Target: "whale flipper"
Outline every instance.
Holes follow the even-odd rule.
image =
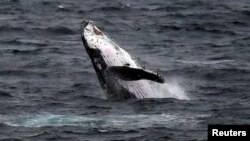
[[[164,78],[157,73],[153,72],[154,71],[147,70],[140,68],[133,68],[126,66],[111,66],[107,68],[107,72],[110,73],[111,73],[111,75],[123,80],[128,81],[134,81],[138,80],[143,79],[154,81],[160,83],[164,83]]]

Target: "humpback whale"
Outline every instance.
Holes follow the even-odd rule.
[[[83,43],[88,54],[91,60],[93,66],[95,70],[100,83],[106,94],[108,99],[127,99],[134,98],[138,99],[149,98],[155,97],[152,91],[152,83],[160,83],[158,84],[164,83],[164,78],[158,73],[150,70],[146,70],[145,68],[140,66],[130,55],[129,53],[120,47],[108,37],[98,28],[94,24],[92,21],[83,21],[81,27],[81,35]]]

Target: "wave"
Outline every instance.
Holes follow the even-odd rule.
[[[209,115],[192,115],[194,116],[187,115],[169,114],[165,113],[159,114],[142,114],[120,115],[105,115],[97,116],[93,115],[91,116],[85,115],[87,116],[71,115],[60,115],[54,114],[47,113],[43,114],[33,114],[14,116],[0,115],[0,120],[5,124],[9,126],[14,126],[29,127],[36,128],[50,126],[60,127],[61,126],[77,126],[89,128],[107,129],[105,130],[113,129],[128,130],[145,128],[154,127],[164,127],[169,128],[174,127],[179,128],[184,126],[187,128],[196,126],[199,122],[200,117],[209,117]],[[101,131],[104,132],[106,131]]]
[[[7,92],[0,90],[0,97],[12,97],[12,95],[8,92]]]
[[[37,72],[31,71],[17,70],[1,70],[0,72],[0,76],[44,76],[44,74]]]
[[[25,27],[27,28],[20,27],[4,26],[0,26],[0,31],[3,32],[25,32],[29,33],[29,31],[33,33],[40,32],[42,32],[52,34],[67,34],[71,35],[76,33],[76,32],[68,27],[59,25],[55,27],[43,27],[29,28]]]
[[[219,24],[213,25],[210,23],[196,24],[198,23],[193,23],[189,25],[184,24],[186,25],[157,25],[158,31],[159,32],[165,32],[165,30],[183,30],[190,31],[207,32],[213,33],[220,34],[236,35],[239,34],[235,31],[230,30],[229,28],[225,27],[224,26]],[[174,15],[174,17],[178,17],[182,16],[185,17],[187,16],[181,15]]]
[[[244,10],[240,11],[241,13],[247,16],[250,16],[250,10]]]
[[[95,8],[91,10],[90,11],[90,12],[99,11],[119,11],[123,9],[124,8],[120,7],[108,6],[109,7],[105,7]]]
[[[13,54],[18,54],[27,55],[31,54],[29,55],[34,55],[39,53],[43,50],[40,48],[36,49],[30,50],[20,50],[16,49],[10,50]]]
[[[214,60],[208,61],[194,61],[180,60],[175,60],[175,62],[183,63],[185,64],[189,64],[204,65],[211,65],[224,63],[233,62],[236,60],[224,59],[226,60],[218,60],[214,58]]]
[[[42,47],[47,46],[47,43],[36,40],[22,39],[14,39],[10,40],[1,40],[0,43],[4,44],[17,45],[26,45],[37,46]]]
[[[57,34],[75,34],[75,32],[71,29],[67,27],[63,26],[56,26],[58,27],[54,27],[40,28],[35,28],[38,30],[46,31],[47,32]]]
[[[3,32],[10,32],[12,31],[17,32],[21,32],[26,30],[22,27],[13,27],[6,25],[4,26],[0,26],[0,31]]]
[[[236,35],[237,33],[233,31],[218,29],[208,27],[198,26],[193,26],[195,27],[187,28],[187,30],[189,30],[204,31],[214,33],[219,33],[232,35]]]

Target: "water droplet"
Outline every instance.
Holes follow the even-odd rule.
[[[59,5],[58,8],[60,9],[64,9],[64,6],[63,5]]]

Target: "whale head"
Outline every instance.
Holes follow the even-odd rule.
[[[89,39],[91,40],[91,39],[104,37],[104,35],[102,31],[94,25],[92,21],[83,21],[81,25],[82,33],[82,37],[86,39],[86,42],[90,42]],[[88,46],[93,48],[95,46]]]
[[[103,33],[99,28],[94,25],[92,21],[83,21],[81,26],[82,32],[81,37],[86,50],[91,59],[94,66],[100,66],[96,68],[100,68],[104,69],[108,66],[120,66],[129,65],[133,67],[137,67],[136,63],[135,62],[132,58],[126,51],[121,48]]]

